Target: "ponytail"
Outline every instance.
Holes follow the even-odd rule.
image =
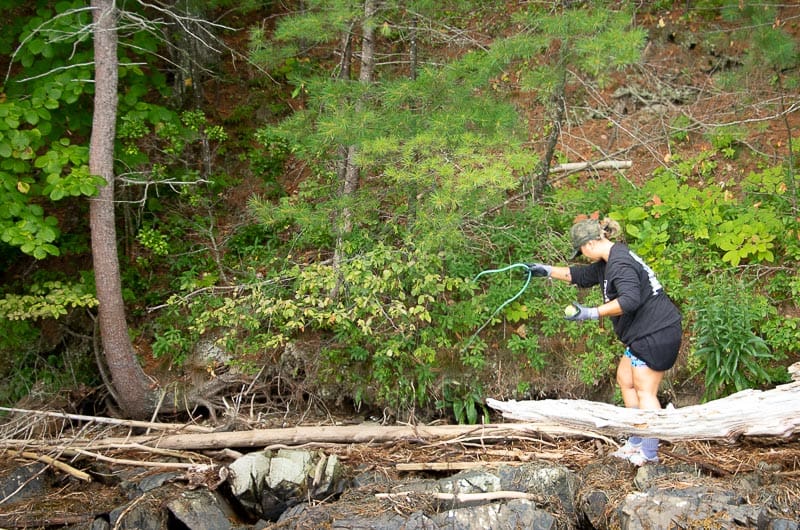
[[[620,225],[617,221],[607,217],[600,221],[599,220],[599,224],[604,236],[610,240],[614,240],[618,238],[621,234],[622,230]]]

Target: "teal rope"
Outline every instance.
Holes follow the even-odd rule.
[[[530,283],[532,275],[530,270],[526,264],[520,263],[516,263],[499,269],[492,269],[481,271],[473,280],[473,282],[477,281],[482,275],[503,272],[516,268],[525,268],[528,272],[525,283],[519,291],[512,297],[507,300],[496,309],[492,314],[477,330],[470,338],[462,350],[462,352],[468,348],[477,336],[492,320],[500,311],[522,295]]]

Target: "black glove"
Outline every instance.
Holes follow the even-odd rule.
[[[568,316],[565,316],[566,320],[574,321],[593,320],[599,319],[599,313],[597,308],[593,307],[591,308],[583,306],[577,302],[573,302],[572,305],[577,311],[573,314]]]
[[[528,274],[532,277],[549,277],[552,271],[552,266],[542,264],[538,263],[531,263],[526,265]]]

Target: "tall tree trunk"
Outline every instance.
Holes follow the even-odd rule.
[[[95,84],[94,115],[90,143],[89,169],[92,174],[103,177],[107,183],[90,203],[90,227],[97,296],[99,302],[98,317],[102,346],[119,406],[126,416],[139,419],[144,418],[154,410],[154,393],[150,389],[148,380],[139,364],[129,337],[122,294],[116,239],[113,172],[115,127],[118,98],[117,90],[118,78],[116,11],[113,0],[92,0],[94,28]]]
[[[539,201],[543,195],[547,187],[550,173],[550,166],[555,155],[555,151],[559,140],[564,119],[565,112],[567,67],[564,63],[565,59],[563,57],[565,54],[562,48],[562,57],[559,62],[560,74],[559,84],[555,87],[550,99],[550,112],[552,117],[551,128],[548,139],[544,156],[541,163],[539,175],[534,184],[533,190],[533,202]]]
[[[363,85],[373,82],[375,61],[374,36],[374,17],[377,10],[378,0],[365,0],[365,14],[362,26],[362,44],[359,80]],[[343,245],[345,236],[351,232],[353,224],[351,206],[345,205],[340,212],[338,221],[336,247],[334,252],[333,265],[339,279],[332,292],[332,297],[336,298],[340,290],[342,281],[340,271],[340,267],[344,257]],[[345,198],[352,197],[358,189],[360,168],[355,162],[357,154],[357,147],[352,145],[340,150],[344,155],[340,173],[344,177],[341,186],[340,195]],[[363,108],[363,103],[359,102],[355,106],[358,112]]]
[[[367,85],[373,83],[375,65],[374,18],[377,11],[378,0],[365,0],[365,14],[362,26],[362,44],[359,82]],[[342,193],[344,197],[350,197],[355,194],[359,187],[360,168],[355,161],[358,151],[357,146],[348,146],[345,177]],[[346,206],[342,213],[342,221],[343,233],[346,234],[352,231],[352,210]],[[363,110],[364,104],[362,100],[356,103],[357,112]]]

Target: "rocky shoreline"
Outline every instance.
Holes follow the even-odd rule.
[[[714,476],[713,466],[700,466],[668,457],[666,463],[638,468],[604,453],[576,470],[564,464],[538,460],[479,464],[460,471],[428,471],[398,474],[380,463],[357,462],[335,452],[287,448],[256,451],[235,456],[220,464],[200,464],[182,469],[142,466],[120,466],[92,460],[83,470],[93,477],[91,485],[63,475],[42,462],[19,463],[0,474],[0,528],[65,528],[103,530],[292,528],[303,529],[502,529],[506,528],[623,530],[683,528],[754,528],[770,530],[800,530],[800,490],[796,473],[781,471],[788,467],[775,462],[800,455],[797,441],[779,445],[782,454],[775,456],[775,448],[763,447],[765,458],[750,469],[730,476]],[[682,448],[676,444],[670,453],[678,456]],[[70,497],[80,500],[84,494],[83,503],[71,504]]]

